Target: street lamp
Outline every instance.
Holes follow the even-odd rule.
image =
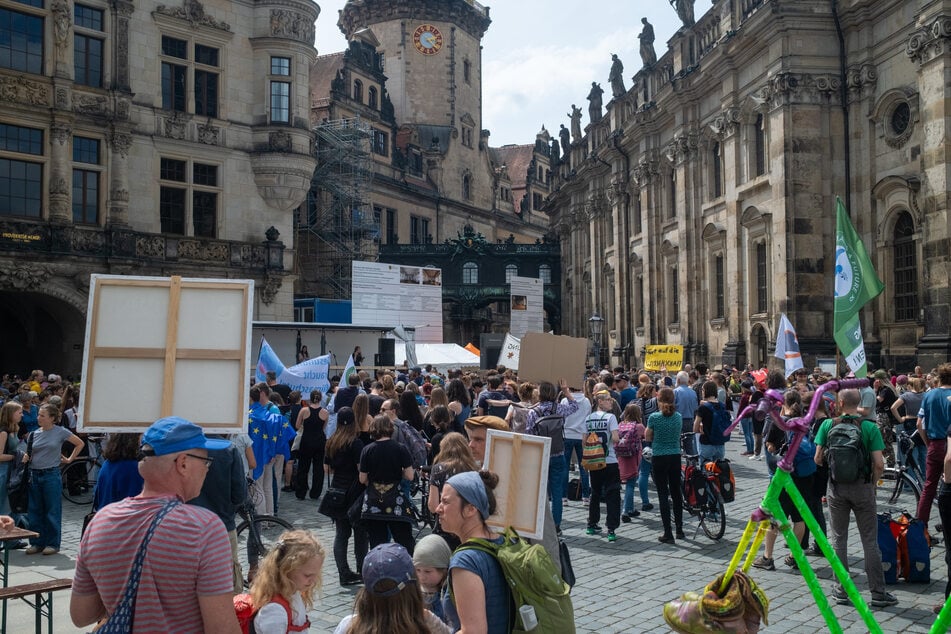
[[[595,366],[599,368],[601,367],[600,349],[600,344],[604,320],[596,313],[589,318],[589,328],[594,347],[594,356]]]

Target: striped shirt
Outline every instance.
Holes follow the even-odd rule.
[[[134,616],[135,633],[202,633],[203,624],[198,597],[233,593],[233,569],[229,537],[220,519],[212,511],[183,503],[170,512],[158,526],[148,547],[141,574]],[[114,612],[123,594],[137,550],[155,515],[170,498],[166,497],[131,498],[106,506],[94,516],[80,544],[72,590],[77,595],[99,595],[110,614]]]

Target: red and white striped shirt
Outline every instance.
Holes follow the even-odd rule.
[[[233,593],[232,555],[228,534],[220,519],[208,509],[182,503],[170,512],[158,526],[147,549],[141,574],[134,615],[134,628],[137,633],[202,633],[203,625],[198,597]],[[131,498],[109,505],[98,511],[88,527],[80,546],[72,589],[76,595],[99,595],[108,612],[113,613],[122,597],[138,549],[155,515],[170,499],[166,497]]]

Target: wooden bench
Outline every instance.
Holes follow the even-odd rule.
[[[52,634],[53,630],[53,597],[52,592],[60,590],[69,589],[72,584],[72,579],[57,579],[0,588],[0,599],[6,606],[6,601],[12,599],[21,599],[35,609],[35,634],[42,634],[42,617],[47,617],[47,634]]]

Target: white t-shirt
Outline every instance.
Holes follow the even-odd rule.
[[[283,606],[273,601],[262,607],[254,618],[255,631],[259,634],[286,634],[288,626],[287,619],[287,612]],[[300,593],[296,592],[290,599],[289,603],[291,608],[293,625],[298,626],[305,624],[307,620],[306,610]]]
[[[429,634],[452,634],[453,630],[445,623],[428,610],[425,610],[425,619],[429,630]],[[348,615],[342,619],[332,634],[348,634],[350,631],[350,624],[355,615]]]
[[[585,431],[585,420],[591,412],[591,403],[582,392],[573,392],[572,395],[579,407],[575,412],[565,417],[564,436],[566,439],[579,440],[583,440],[583,435]]]
[[[613,439],[613,434],[617,432],[619,427],[616,417],[611,412],[595,411],[590,414],[585,421],[587,433],[594,432],[598,434],[607,447],[606,464],[617,464],[617,457],[615,451]]]

